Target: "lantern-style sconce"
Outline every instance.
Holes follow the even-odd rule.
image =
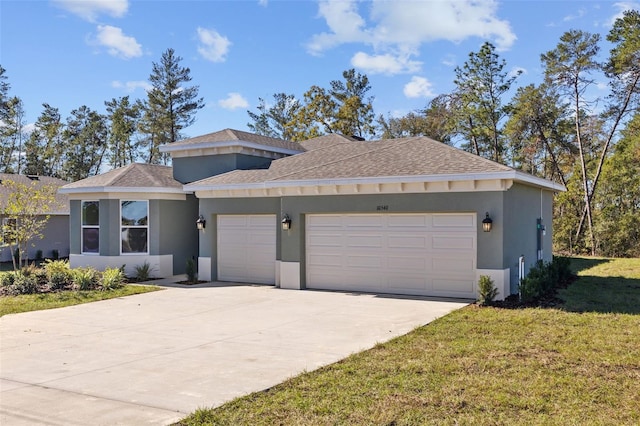
[[[196,223],[197,229],[201,231],[205,229],[206,225],[206,221],[203,216],[204,215],[200,215],[197,220]]]
[[[289,230],[291,226],[291,222],[292,222],[290,218],[287,214],[285,214],[282,219],[281,223],[282,227],[282,230]]]
[[[482,222],[483,231],[486,232],[490,232],[492,228],[492,224],[493,222],[491,218],[490,219],[489,214],[487,211],[485,219]]]

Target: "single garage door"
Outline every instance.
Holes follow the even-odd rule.
[[[308,215],[306,219],[306,284],[307,288],[466,298],[475,298],[476,260],[476,213],[459,213],[455,214],[352,214]]]
[[[275,284],[276,238],[277,223],[275,215],[218,215],[217,224],[217,243],[218,253],[217,257],[218,275],[218,280],[223,281]]]

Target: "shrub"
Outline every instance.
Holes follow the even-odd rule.
[[[141,265],[138,265],[134,266],[135,276],[135,280],[139,282],[144,281],[146,281],[150,279],[153,269],[150,264],[146,261]],[[123,268],[120,269],[123,270]]]
[[[61,260],[47,260],[44,264],[44,268],[48,281],[49,286],[51,290],[55,290],[62,289],[73,284],[73,275],[71,270],[67,261]]]
[[[96,288],[98,283],[98,274],[95,269],[90,267],[84,268],[77,268],[72,271],[73,279],[73,283],[76,288],[80,290],[91,290]]]
[[[9,287],[13,285],[14,284],[15,274],[14,272],[10,271],[11,272],[7,272],[0,274],[0,286],[3,287]]]
[[[194,259],[188,259],[186,263],[186,270],[187,278],[189,282],[194,283],[197,281],[197,277],[196,264]]]
[[[11,287],[10,293],[15,295],[30,294],[36,293],[38,290],[38,279],[36,275],[29,272],[24,273],[24,269],[19,271],[15,272],[14,281],[13,285]]]
[[[107,268],[102,272],[100,281],[100,285],[103,290],[108,290],[115,289],[120,287],[124,284],[125,278],[124,274],[120,268]]]
[[[530,269],[526,277],[521,281],[520,288],[521,301],[526,303],[535,301],[541,298],[551,294],[562,284],[567,282],[571,278],[570,261],[568,258],[554,256],[552,262],[544,263],[541,259]]]
[[[492,303],[495,298],[498,294],[498,290],[495,286],[493,280],[489,276],[485,275],[481,275],[478,284],[478,294],[479,296],[478,301],[480,305],[488,305]]]

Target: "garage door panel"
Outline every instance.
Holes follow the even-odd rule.
[[[432,241],[432,247],[435,249],[453,249],[457,250],[461,249],[472,250],[474,249],[474,238],[469,236],[433,236]]]
[[[307,288],[313,288],[436,296],[475,297],[476,227],[476,213],[459,214],[378,214],[308,215],[306,223]]]
[[[409,214],[405,215],[388,215],[388,227],[391,228],[400,230],[403,228],[418,228],[422,229],[428,225],[428,217],[424,215],[412,215]]]
[[[441,228],[445,227],[452,228],[462,228],[464,229],[475,228],[474,223],[475,216],[468,214],[433,214],[432,217],[433,228]]]
[[[229,281],[271,284],[275,284],[276,236],[277,224],[275,215],[218,215],[217,224],[218,280]]]
[[[365,227],[382,228],[384,225],[384,219],[383,215],[350,215],[343,218],[343,226],[356,229]]]
[[[372,247],[379,248],[383,247],[383,236],[361,235],[349,235],[345,237],[346,241],[346,246],[355,248],[364,247]]]
[[[392,235],[388,236],[388,247],[393,248],[426,249],[428,237],[424,236],[417,236],[410,234],[406,235]]]
[[[379,269],[382,263],[386,261],[380,255],[370,255],[362,254],[360,255],[349,255],[344,258],[346,262],[345,266],[349,268],[370,268]]]
[[[307,262],[308,266],[312,266],[327,267],[327,268],[334,267],[342,267],[343,256],[329,253],[323,254],[319,253],[317,254],[309,255]]]

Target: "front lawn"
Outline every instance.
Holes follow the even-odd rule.
[[[575,259],[572,266],[580,278],[558,295],[566,303],[553,309],[534,308],[520,309],[483,308],[473,305],[453,313],[413,332],[316,371],[301,375],[265,391],[239,398],[216,409],[200,409],[179,423],[183,425],[219,424],[250,425],[292,424],[301,425],[354,424],[398,425],[439,424],[640,424],[640,259]]]
[[[105,290],[71,291],[70,290],[47,293],[31,294],[12,296],[0,296],[0,317],[7,314],[26,312],[39,310],[56,308],[97,301],[160,290],[162,287],[137,285],[126,285],[117,289]]]

